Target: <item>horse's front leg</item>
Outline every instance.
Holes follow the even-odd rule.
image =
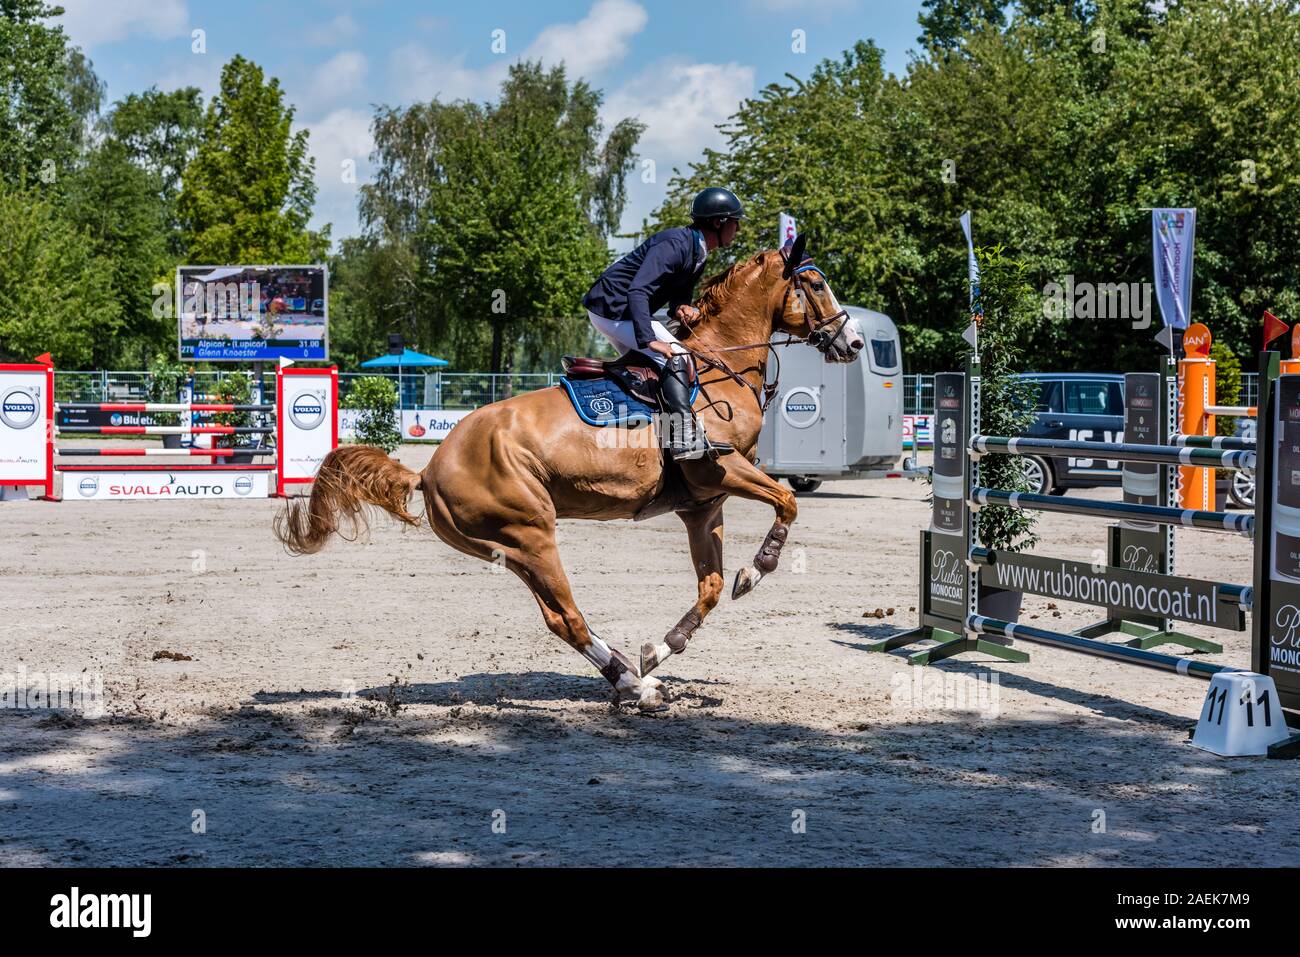
[[[695,631],[718,602],[724,587],[722,559],[723,535],[722,502],[696,510],[678,512],[688,531],[690,551],[698,582],[698,598],[696,603],[667,634],[661,642],[646,642],[641,649],[641,674],[643,678],[671,655],[682,652]]]
[[[781,552],[797,514],[796,500],[793,492],[781,485],[740,454],[734,454],[721,457],[712,463],[701,462],[696,471],[700,484],[706,482],[727,494],[766,503],[775,509],[776,519],[750,565],[737,571],[731,598],[736,599],[750,592],[763,577],[776,569]],[[694,485],[697,481],[696,476],[688,474],[688,479]]]

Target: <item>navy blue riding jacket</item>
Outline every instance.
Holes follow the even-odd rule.
[[[675,227],[658,232],[606,269],[584,298],[583,304],[589,311],[609,320],[631,320],[638,348],[644,348],[655,339],[651,324],[653,312],[666,305],[670,316],[677,307],[693,302],[695,286],[703,269],[707,251],[702,234],[691,227]]]

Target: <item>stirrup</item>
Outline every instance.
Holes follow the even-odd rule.
[[[711,441],[702,424],[697,419],[692,422],[690,429],[690,443],[669,444],[667,449],[674,461],[682,461],[699,459],[707,456],[711,460],[715,460],[720,456],[734,452],[734,447],[728,443]]]

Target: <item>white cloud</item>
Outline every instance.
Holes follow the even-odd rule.
[[[626,117],[636,117],[648,126],[640,142],[640,151],[655,158],[659,169],[664,170],[664,159],[696,158],[705,147],[718,147],[723,136],[714,128],[736,111],[742,100],[754,94],[755,72],[753,67],[731,62],[724,64],[659,64],[635,77],[608,97],[602,111],[607,123]]]
[[[438,98],[444,101],[460,99],[484,100],[494,98],[507,75],[509,63],[521,60],[539,60],[548,67],[565,63],[569,78],[593,77],[624,59],[628,52],[630,39],[644,28],[649,19],[645,9],[631,0],[597,0],[581,20],[548,26],[518,55],[498,56],[481,68],[466,67],[464,53],[451,57],[438,56],[416,43],[409,43],[394,51],[391,61],[394,87],[404,97],[420,101]],[[511,36],[507,36],[507,50],[513,49]]]
[[[693,64],[681,62],[655,64],[607,97],[601,114],[607,128],[624,117],[634,117],[647,125],[638,145],[639,162],[627,180],[628,200],[619,231],[634,233],[662,201],[674,167],[686,172],[691,162],[698,161],[707,147],[719,148],[725,140],[716,127],[735,113],[744,99],[755,94],[755,69],[732,62],[724,64]],[[655,166],[655,182],[642,182],[642,162],[653,159]],[[613,244],[619,251],[626,251],[632,243],[621,239]]]
[[[787,0],[749,0],[749,6],[761,12],[795,16],[809,13],[819,17],[835,12],[853,9],[859,6],[858,0],[803,0],[797,5],[793,5]]]
[[[657,62],[608,95],[601,112],[607,128],[622,117],[635,117],[648,126],[637,148],[641,158],[655,161],[656,182],[642,183],[639,166],[628,179],[628,203],[623,219],[623,230],[634,230],[662,200],[674,166],[685,170],[708,147],[719,147],[724,140],[715,127],[730,117],[755,90],[755,68],[737,63]],[[499,57],[482,68],[467,67],[464,54],[449,58],[438,57],[417,43],[408,43],[395,51],[392,58],[393,86],[401,97],[415,101],[495,98],[510,63],[518,59],[540,60],[548,67],[564,61],[570,78],[592,77],[626,59],[632,38],[643,30],[649,18],[644,8],[631,0],[597,0],[580,21],[547,26],[517,57]],[[346,234],[336,227],[335,236]]]
[[[358,25],[349,14],[344,13],[325,23],[318,24],[308,28],[305,35],[308,43],[320,46],[332,46],[341,45],[349,42],[359,34],[360,30]]]
[[[73,43],[85,49],[98,45],[113,43],[137,34],[142,34],[159,39],[168,39],[189,34],[191,28],[187,4],[181,0],[59,0],[58,5],[64,7],[64,15],[54,21],[62,25]]]
[[[293,93],[287,98],[298,108],[299,115],[314,115],[341,101],[346,101],[362,89],[369,65],[366,57],[361,52],[348,50],[338,53],[300,78],[295,78],[291,88]]]
[[[193,86],[199,88],[206,100],[215,95],[220,90],[220,77],[224,62],[219,56],[210,53],[189,55],[182,58],[172,58],[160,65],[160,69],[152,83],[165,92],[185,87]]]
[[[315,162],[315,174],[318,192],[311,224],[315,229],[327,223],[332,223],[332,239],[336,245],[340,238],[359,234],[357,212],[358,188],[368,180],[370,171],[369,155],[374,145],[370,129],[371,116],[368,112],[349,108],[332,111],[320,121],[304,125],[310,130],[309,147]],[[350,160],[355,182],[344,181],[345,165]]]
[[[498,61],[483,69],[466,68],[463,54],[449,59],[436,56],[417,44],[411,43],[398,48],[390,58],[394,87],[403,98],[423,102],[437,98],[445,102],[461,99],[486,100],[494,96],[507,72],[507,63]]]
[[[591,77],[624,58],[628,50],[628,41],[643,29],[648,21],[648,15],[643,7],[631,0],[597,0],[584,18],[574,23],[555,24],[543,30],[524,52],[523,60],[540,60],[548,66],[564,62],[571,77]]]

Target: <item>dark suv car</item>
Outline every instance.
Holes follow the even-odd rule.
[[[1018,377],[1038,383],[1037,422],[1024,434],[1029,437],[1108,442],[1121,442],[1124,423],[1124,377],[1119,374],[1095,373],[1026,373]],[[1025,470],[1039,493],[1050,494],[1064,489],[1119,485],[1123,468],[1120,462],[1079,458],[1024,456]]]

